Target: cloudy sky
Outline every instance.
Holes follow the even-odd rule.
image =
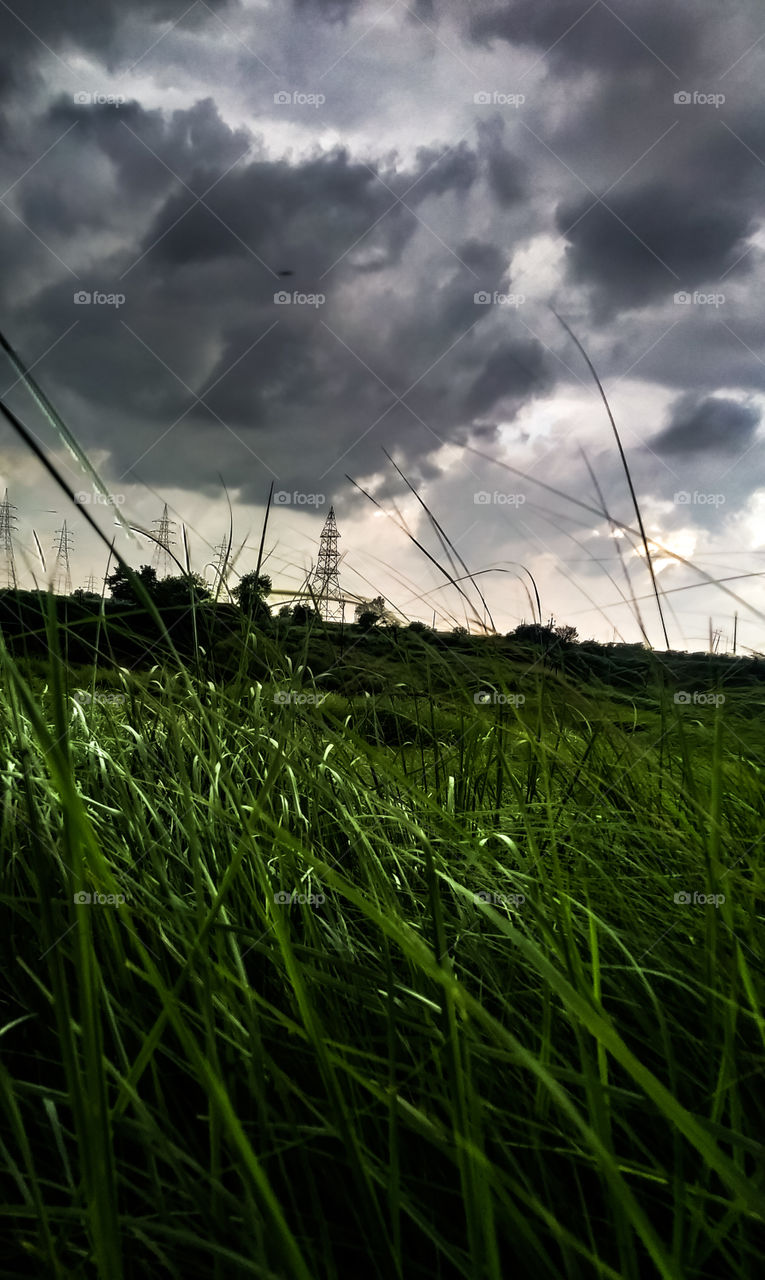
[[[521,563],[538,581],[544,611],[600,639],[639,639],[638,625],[624,602],[626,565],[636,596],[649,593],[648,569],[637,542],[602,515],[634,528],[635,514],[608,416],[585,361],[555,311],[581,340],[602,379],[625,449],[649,537],[697,569],[654,551],[672,645],[693,650],[707,647],[710,617],[725,649],[738,610],[740,648],[765,649],[765,538],[763,249],[765,12],[756,0],[727,5],[661,0],[442,0],[77,0],[0,0],[0,328],[26,362],[102,475],[125,518],[149,527],[166,503],[188,532],[195,568],[202,570],[226,532],[230,497],[243,570],[253,567],[269,485],[280,495],[269,524],[269,572],[284,591],[299,585],[313,561],[322,520],[333,501],[342,537],[341,582],[350,593],[385,594],[403,616],[464,622],[464,604],[401,526],[447,563],[428,517],[385,453],[419,493],[480,582],[496,626],[504,632],[531,615]],[[35,529],[47,555],[64,518],[74,537],[74,585],[103,573],[104,549],[4,423],[0,427],[0,481],[18,510],[18,557],[31,586]],[[4,360],[0,392],[80,493],[92,488]],[[151,547],[115,528],[112,509],[89,507],[134,565],[150,559]],[[655,604],[642,602],[650,641],[664,644]]]

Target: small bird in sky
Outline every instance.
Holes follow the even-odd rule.
[[[291,269],[287,269],[278,271],[278,275],[281,277],[291,276],[295,274]]]

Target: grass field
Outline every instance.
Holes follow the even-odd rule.
[[[4,987],[1,1059],[4,1275],[108,1280],[391,1277],[707,1278],[761,1276],[763,1263],[765,1091],[763,1087],[763,731],[756,692],[731,685],[719,705],[676,703],[657,655],[651,686],[633,693],[495,659],[490,702],[476,704],[463,659],[448,693],[428,646],[398,654],[388,688],[328,693],[325,671],[291,665],[254,630],[242,643],[240,668],[223,683],[169,662],[149,673],[70,671],[55,657],[60,638],[51,622],[49,663],[30,665],[4,654],[0,725]]]

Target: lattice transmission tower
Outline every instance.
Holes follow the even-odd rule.
[[[17,580],[13,542],[13,536],[17,525],[16,508],[9,500],[7,488],[0,509],[0,556],[2,560],[0,567],[0,585],[15,590],[17,589]]]
[[[168,518],[168,504],[164,504],[163,513],[160,519],[153,522],[156,540],[151,565],[156,570],[158,580],[172,575],[174,564],[170,554],[170,548],[175,544],[175,523]]]
[[[213,589],[220,592],[221,597],[231,599],[231,594],[227,579],[231,569],[231,554],[228,541],[224,540],[213,549],[215,558],[211,563],[214,575]]]
[[[318,561],[309,581],[309,585],[317,601],[320,616],[326,621],[343,621],[343,603],[340,593],[338,568],[340,558],[337,546],[339,535],[334,512],[335,507],[331,506],[321,534]]]
[[[72,580],[70,560],[70,554],[73,548],[74,535],[67,530],[67,524],[64,520],[61,530],[56,530],[57,542],[53,544],[56,557],[53,572],[53,581],[54,589],[57,593],[69,596],[72,592]]]

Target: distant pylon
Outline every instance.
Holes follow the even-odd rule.
[[[151,564],[160,580],[171,575],[174,563],[170,555],[170,549],[175,541],[174,533],[175,525],[168,517],[168,505],[164,504],[163,513],[160,519],[153,522],[156,540],[154,553]]]
[[[227,580],[230,569],[230,563],[229,542],[224,540],[214,548],[215,558],[211,566],[215,575],[213,586],[216,591],[220,590],[220,595],[227,595],[230,599],[230,592]]]
[[[95,575],[91,573],[88,577],[85,588],[85,591],[90,594],[98,594],[98,589],[96,585],[96,580]]]
[[[321,534],[318,560],[309,582],[310,587],[316,597],[320,616],[326,621],[343,621],[343,604],[340,594],[338,568],[340,559],[337,546],[339,535],[332,505]]]
[[[6,488],[4,499],[0,507],[0,556],[2,556],[2,585],[13,590],[17,590],[17,580],[13,542],[13,536],[16,526],[16,507],[10,503]]]
[[[72,592],[72,583],[70,559],[70,552],[73,546],[73,534],[68,532],[66,521],[64,521],[61,529],[56,531],[59,540],[54,545],[56,556],[53,574],[54,589],[59,593],[69,596]]]

